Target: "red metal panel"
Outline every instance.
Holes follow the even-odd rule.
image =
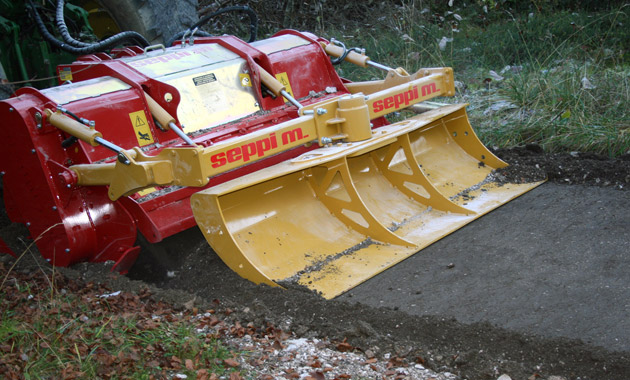
[[[114,202],[109,201],[106,187],[75,187],[67,181],[74,175],[67,167],[76,164],[115,160],[115,155],[104,147],[78,142],[67,148],[60,146],[67,135],[44,121],[39,128],[35,113],[44,114],[44,108],[56,109],[56,104],[37,90],[23,89],[18,92],[19,97],[0,103],[0,114],[5,124],[0,130],[0,141],[12,141],[0,151],[0,171],[6,172],[3,181],[7,213],[13,221],[26,223],[41,252],[44,257],[57,265],[68,265],[84,260],[99,261],[114,260],[118,270],[126,271],[138,255],[138,249],[134,245],[138,229],[151,242],[156,242],[196,225],[190,207],[190,195],[202,189],[188,188],[165,191],[150,199],[137,195]],[[247,60],[255,91],[265,111],[212,129],[195,137],[194,141],[206,147],[223,140],[234,138],[271,126],[297,116],[297,108],[280,98],[262,97],[258,65],[273,75],[287,74],[294,94],[305,105],[347,92],[315,36],[291,31],[279,33],[298,35],[311,43],[267,55],[235,37],[198,38],[195,43],[217,43]],[[104,76],[118,78],[131,88],[67,103],[66,107],[79,116],[96,122],[95,126],[107,140],[125,149],[138,145],[130,114],[143,111],[156,143],[142,147],[148,155],[157,154],[165,146],[179,145],[182,141],[171,131],[160,131],[154,123],[144,97],[145,90],[172,115],[176,116],[181,97],[176,88],[148,77],[128,65],[105,54],[83,56],[74,64],[61,66],[57,69],[71,68],[74,83]],[[211,178],[209,187],[294,157],[307,151],[318,148],[315,144],[309,147],[301,147]],[[115,51],[123,57],[142,53],[139,49],[129,48]],[[166,92],[172,96],[172,102],[164,101]],[[314,92],[319,93],[316,99],[309,96]]]
[[[62,132],[44,122],[39,129],[34,115],[38,112],[43,115],[43,109],[53,106],[51,101],[34,89],[19,90],[19,97],[0,103],[0,114],[5,115],[4,119],[11,128],[0,128],[0,140],[12,142],[1,149],[0,157],[0,170],[6,173],[3,177],[4,196],[8,214],[12,221],[25,223],[44,258],[55,265],[66,266],[83,260],[102,261],[119,259],[120,254],[132,247],[136,236],[135,225],[132,218],[120,204],[109,201],[106,188],[68,188],[61,178],[68,164],[74,162],[70,154],[81,158],[81,150],[79,145],[65,149],[60,146],[65,137]]]

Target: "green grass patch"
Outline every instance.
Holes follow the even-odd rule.
[[[210,329],[199,329],[189,313],[175,313],[166,305],[152,301],[146,296],[127,293],[112,294],[108,289],[89,284],[85,287],[78,287],[61,276],[39,272],[23,276],[8,274],[4,267],[0,267],[4,284],[0,290],[0,377],[33,379],[56,378],[99,378],[118,379],[127,378],[142,379],[171,377],[175,374],[183,374],[195,379],[200,373],[223,375],[235,371],[223,361],[241,354],[227,349]]]
[[[501,147],[535,143],[550,151],[586,151],[604,154],[614,157],[630,152],[630,118],[627,107],[630,102],[630,66],[628,62],[630,51],[630,4],[620,5],[617,9],[594,12],[523,12],[516,14],[506,11],[494,11],[492,24],[481,22],[480,7],[452,8],[439,14],[419,8],[413,3],[403,3],[391,16],[380,18],[366,30],[330,27],[323,35],[343,40],[348,46],[365,47],[369,56],[375,61],[394,67],[401,66],[410,71],[423,67],[453,67],[459,90],[455,99],[442,99],[446,102],[469,102],[471,121],[484,143]],[[352,80],[368,80],[383,77],[377,69],[364,69],[345,64],[340,67],[340,73]],[[491,70],[504,79],[492,77]]]

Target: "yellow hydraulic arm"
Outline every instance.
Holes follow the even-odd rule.
[[[101,164],[83,164],[70,167],[78,177],[77,185],[87,186],[109,185],[109,199],[114,200],[152,186],[174,185],[200,187],[206,185],[211,177],[224,172],[302,145],[315,142],[322,146],[338,141],[355,142],[370,139],[372,135],[370,120],[438,96],[452,96],[454,92],[452,69],[447,68],[423,69],[412,75],[392,70],[383,81],[360,82],[348,86],[352,94],[335,98],[300,108],[298,118],[241,137],[216,144],[205,148],[188,142],[189,146],[164,148],[157,156],[146,155],[138,148],[118,152],[125,158],[116,162]],[[47,111],[48,119],[53,125],[82,140],[91,144],[106,142],[96,130],[86,131],[88,127],[59,112]],[[174,120],[147,95],[152,114],[175,130]]]

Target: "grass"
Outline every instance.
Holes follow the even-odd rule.
[[[11,272],[0,262],[0,271],[3,275],[3,285],[0,289],[0,377],[33,379],[54,378],[130,378],[137,379],[168,378],[181,373],[191,378],[212,378],[208,374],[223,375],[236,371],[228,364],[230,359],[241,354],[227,349],[211,330],[202,328],[192,317],[193,312],[175,313],[165,305],[150,300],[148,293],[137,295],[122,293],[109,295],[107,288],[89,283],[81,287],[54,272],[46,273],[42,270],[22,275]]]
[[[324,32],[324,37],[336,37],[348,45],[365,47],[369,56],[376,61],[392,66],[403,66],[409,71],[424,67],[449,66],[454,68],[459,90],[456,98],[441,100],[447,102],[470,102],[469,116],[481,139],[488,145],[503,147],[533,143],[541,145],[548,151],[587,151],[614,157],[630,153],[630,63],[630,2],[613,10],[589,13],[583,12],[525,13],[516,15],[505,11],[493,15],[493,22],[489,24],[478,22],[478,10],[454,8],[438,15],[420,10],[415,2],[404,2],[395,14],[372,26],[367,33],[358,28],[350,30],[332,26]],[[355,80],[368,80],[382,75],[376,70],[366,70],[346,64],[340,68],[341,74]],[[495,110],[491,107],[498,101],[510,106]],[[492,69],[505,79],[498,80],[489,75]]]

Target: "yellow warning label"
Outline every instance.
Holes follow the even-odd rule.
[[[72,72],[70,67],[63,67],[59,72],[59,77],[62,82],[71,81],[73,80]]]
[[[238,75],[240,76],[239,77],[241,82],[241,86],[244,87],[252,87],[251,79],[249,75],[250,74],[242,73]]]
[[[139,111],[133,112],[129,114],[139,146],[143,146],[154,143],[154,140],[144,111]]]
[[[294,97],[289,80],[289,79],[286,72],[282,72],[284,73],[280,73],[276,74],[276,79],[280,82],[285,86],[287,92],[293,97]],[[289,101],[285,99],[285,102]]]

